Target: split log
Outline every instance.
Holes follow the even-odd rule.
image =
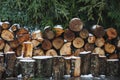
[[[33,56],[44,56],[45,55],[44,51],[40,48],[36,48],[34,49],[33,50]]]
[[[63,46],[64,42],[64,40],[62,38],[58,37],[54,39],[53,38],[52,44],[54,48],[58,50],[59,49]]]
[[[117,33],[116,29],[112,28],[108,28],[106,31],[106,33],[108,37],[109,40],[113,39],[117,37]]]
[[[0,50],[2,50],[3,49],[5,45],[5,41],[4,40],[0,38]]]
[[[93,53],[99,54],[99,56],[105,56],[105,52],[102,48],[98,47],[96,47],[93,51]]]
[[[58,56],[57,52],[53,49],[48,49],[50,50],[46,51],[46,56]]]
[[[23,27],[19,29],[16,34],[18,37],[21,36],[23,36],[25,34],[29,34],[29,32],[25,27],[24,29]]]
[[[14,24],[9,28],[14,32],[18,31],[19,28],[20,30],[20,25],[18,24]]]
[[[80,48],[84,46],[84,40],[82,38],[78,37],[76,37],[73,41],[73,46],[76,48]]]
[[[58,25],[54,27],[53,30],[54,30],[56,34],[56,38],[57,37],[61,36],[64,31],[61,25]]]
[[[77,48],[73,54],[73,56],[79,56],[80,52],[86,51],[83,49],[85,48],[79,48],[78,50]]]
[[[40,43],[41,45],[41,42],[37,40],[34,39],[32,40],[31,41],[33,45],[33,48],[37,47]]]
[[[1,27],[3,28],[1,29],[9,29],[10,25],[10,23],[8,22],[3,22]]]
[[[82,29],[79,34],[81,38],[86,39],[89,35],[89,33],[87,29]]]
[[[42,49],[47,50],[51,49],[52,48],[52,44],[49,40],[45,39],[44,39],[42,43]]]
[[[105,31],[103,27],[99,25],[94,25],[92,28],[93,33],[96,37],[100,37],[99,38],[104,36],[105,35]]]
[[[100,37],[102,38],[97,38],[95,42],[95,44],[97,47],[101,47],[104,46],[105,42],[104,38]]]
[[[74,32],[73,32],[68,29],[67,28],[64,32],[64,39],[68,41],[71,41],[75,39],[75,35]]]
[[[71,60],[71,74],[70,72],[72,78],[73,77],[80,77],[81,73],[81,68],[80,70],[81,64],[81,58],[79,57],[72,57]]]
[[[74,18],[70,20],[72,21],[69,22],[69,26],[70,30],[77,32],[78,31],[82,30],[83,26],[83,22],[78,18]]]
[[[84,47],[85,51],[93,51],[94,49],[94,44],[88,43],[86,43]]]
[[[15,50],[16,55],[17,57],[22,56],[22,45],[19,45]]]
[[[1,34],[1,36],[4,40],[9,41],[15,40],[14,39],[14,35],[11,31],[7,30],[3,30]]]
[[[80,52],[79,56],[81,57],[81,75],[86,75],[90,74],[90,70],[91,62],[90,63],[91,57],[91,51],[82,51],[84,52]]]
[[[4,53],[11,51],[13,51],[9,44],[7,43],[6,42],[4,49]]]
[[[25,41],[22,45],[22,51],[23,57],[32,57],[33,47],[32,43],[28,41],[26,43]]]
[[[11,41],[8,42],[8,43],[12,49],[16,49],[20,44],[19,44],[18,40],[13,39],[15,40]]]
[[[51,40],[52,39],[55,37],[55,33],[53,31],[50,27],[46,27],[48,28],[45,28],[43,34],[43,38]]]
[[[96,37],[94,35],[90,34],[89,33],[88,42],[89,43],[95,43],[96,39]]]
[[[118,59],[118,57],[119,59],[118,54],[114,53],[108,56],[109,59]]]
[[[71,42],[68,42],[64,44],[60,50],[60,55],[71,55]]]
[[[108,43],[107,42],[104,46],[106,52],[111,54],[112,53],[114,52],[116,48],[115,45]]]

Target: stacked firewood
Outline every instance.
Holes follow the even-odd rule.
[[[94,25],[89,32],[88,29],[84,27],[84,23],[78,18],[73,18],[69,23],[69,25],[67,29],[62,29],[64,28],[60,25],[58,25],[54,27],[53,28],[49,26],[45,27],[43,32],[39,31],[41,30],[33,31],[31,34],[30,31],[27,29],[22,27],[18,24],[14,24],[12,25],[8,22],[0,22],[0,51],[3,53],[5,53],[9,51],[15,51],[17,57],[23,55],[24,57],[28,57],[46,55],[55,56],[59,55],[64,56],[69,56],[73,55],[75,56],[79,56],[79,53],[83,51],[91,51],[92,53],[96,53],[100,55],[98,56],[107,56],[107,58],[113,59],[117,59],[119,55],[118,51],[120,50],[120,40],[116,30],[112,27],[105,29],[102,26],[98,25]],[[30,43],[31,44],[26,44],[26,42]],[[29,48],[26,48],[27,47]]]

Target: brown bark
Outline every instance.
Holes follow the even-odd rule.
[[[64,44],[60,50],[60,55],[71,55],[71,42],[68,42]]]
[[[54,32],[55,30],[56,36],[57,37],[61,36],[64,31],[62,27],[63,26],[57,26],[53,28]]]
[[[85,51],[93,51],[94,49],[94,44],[88,43],[86,43],[84,47]]]
[[[105,35],[105,31],[103,27],[99,25],[94,25],[92,28],[93,34],[97,37],[103,37]]]
[[[82,38],[78,37],[76,37],[73,41],[73,46],[76,48],[80,48],[84,46],[84,40]]]
[[[45,39],[44,39],[42,43],[42,47],[44,50],[48,50],[52,48],[52,44],[49,40]]]
[[[58,56],[56,51],[53,49],[48,49],[50,50],[46,51],[46,56]]]
[[[3,22],[2,25],[2,29],[8,29],[10,27],[10,23],[8,22]]]
[[[78,18],[74,18],[70,20],[72,21],[69,22],[69,26],[70,30],[75,31],[80,31],[83,27],[83,22]]]
[[[90,35],[88,38],[88,43],[95,43],[96,39],[97,38],[93,35]]]
[[[102,48],[98,47],[96,47],[93,51],[93,53],[96,53],[100,55],[98,56],[105,56],[105,52]]]
[[[118,57],[119,59],[118,54],[114,53],[108,56],[109,59],[118,59]]]
[[[5,45],[5,41],[0,38],[0,50],[2,50],[3,49]]]
[[[20,30],[20,25],[18,24],[14,24],[9,28],[14,32],[16,32],[19,28]]]
[[[17,58],[18,57],[22,55],[22,45],[19,45],[15,50]]]
[[[64,43],[64,40],[62,38],[58,37],[56,38],[52,41],[52,43],[53,47],[58,50],[59,49],[61,48]]]
[[[35,48],[37,49],[33,49],[33,56],[44,56],[45,55],[43,50],[40,48]]]
[[[66,29],[64,33],[64,39],[68,41],[71,41],[75,39],[75,36],[74,32],[73,32],[68,29]]]
[[[106,52],[111,54],[112,53],[114,52],[116,48],[115,45],[108,43],[106,43],[104,47]]]
[[[9,41],[10,41],[14,40],[14,36],[12,32],[8,30],[3,30],[1,34],[1,36],[4,40]]]
[[[101,47],[104,46],[105,42],[104,38],[100,37],[102,38],[97,38],[95,42],[95,44],[97,47]]]
[[[82,29],[79,34],[81,38],[86,39],[89,35],[89,33],[87,29]]]
[[[108,37],[109,40],[113,39],[117,37],[117,33],[116,29],[112,28],[108,28],[106,31],[106,33]]]

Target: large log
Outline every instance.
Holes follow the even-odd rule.
[[[109,40],[113,39],[117,37],[117,33],[116,29],[112,28],[108,28],[106,31],[106,33],[108,37]]]
[[[107,42],[104,46],[106,52],[111,54],[112,53],[114,52],[116,48],[115,45],[108,43]]]
[[[89,35],[89,33],[87,29],[82,29],[79,34],[81,38],[86,39]]]
[[[44,51],[40,48],[34,48],[33,51],[33,56],[44,56],[45,55]]]
[[[93,53],[96,53],[100,55],[98,56],[105,56],[105,52],[104,49],[100,48],[101,47],[96,47],[93,51]]]
[[[59,49],[62,47],[64,42],[63,38],[59,37],[58,37],[54,39],[53,38],[52,44],[54,48],[58,50]]]
[[[15,40],[14,39],[14,35],[11,31],[7,30],[3,30],[1,34],[1,36],[4,40],[9,41]]]
[[[72,21],[69,22],[69,26],[70,30],[75,31],[75,32],[80,31],[83,27],[83,22],[78,18],[74,18],[70,20]]]
[[[52,49],[48,49],[50,50],[46,51],[46,56],[58,56],[57,52],[55,51],[57,50]]]
[[[66,29],[64,32],[64,39],[68,41],[71,41],[75,39],[75,36],[74,32],[70,31],[72,30]]]
[[[44,39],[42,43],[42,49],[47,50],[51,49],[52,48],[52,44],[49,40],[45,39]]]
[[[68,42],[64,44],[60,50],[60,55],[71,55],[71,42]]]
[[[97,38],[95,42],[95,44],[97,47],[101,47],[104,46],[105,42],[105,40],[102,36],[101,38]]]
[[[54,27],[53,30],[54,30],[56,34],[56,38],[57,37],[61,36],[64,31],[61,25],[58,25]]]
[[[88,43],[95,43],[96,39],[96,38],[93,34],[89,34],[88,41],[87,39]]]
[[[84,40],[82,38],[78,37],[76,37],[73,41],[73,46],[76,48],[82,48],[84,45]]]
[[[97,37],[103,37],[105,35],[105,31],[103,27],[99,25],[94,25],[92,28],[93,34]]]
[[[86,43],[84,47],[85,51],[93,51],[94,49],[94,44],[88,43]]]

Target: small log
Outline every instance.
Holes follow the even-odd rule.
[[[45,55],[44,51],[40,48],[36,48],[34,49],[33,50],[33,56],[44,56]]]
[[[20,25],[18,24],[14,24],[9,28],[14,32],[18,31],[19,28],[20,30]]]
[[[94,35],[90,34],[89,33],[88,42],[89,43],[95,43],[96,39],[96,37]]]
[[[114,53],[108,56],[109,59],[118,59],[118,57],[119,59],[118,54]]]
[[[23,57],[32,57],[33,48],[33,44],[31,42],[27,41],[28,42],[24,42],[22,45],[22,51]]]
[[[48,49],[50,50],[46,51],[46,56],[58,56],[57,52],[53,49]]]
[[[64,44],[60,50],[60,55],[71,55],[71,42],[68,42]]]
[[[94,49],[94,44],[88,43],[86,43],[84,47],[85,51],[93,51]]]
[[[72,57],[71,60],[71,74],[70,72],[72,78],[73,77],[80,77],[81,73],[81,68],[80,70],[81,64],[81,58],[79,57]]]
[[[9,29],[10,25],[10,23],[8,22],[3,22],[1,27],[3,28],[1,29]]]
[[[8,43],[12,49],[16,49],[20,44],[19,44],[18,40],[12,40],[14,41],[9,41]]]
[[[35,77],[35,60],[29,59],[24,59],[20,60],[21,69],[22,73],[21,72],[23,79],[24,80],[29,80],[34,77]]]
[[[33,45],[33,48],[37,47],[40,43],[41,45],[41,42],[37,40],[34,39],[32,40],[31,41]]]
[[[52,48],[52,44],[49,40],[45,39],[44,39],[42,43],[42,49],[47,50],[51,49]]]
[[[22,45],[19,45],[15,50],[16,55],[17,57],[22,56]]]
[[[97,38],[95,42],[95,44],[97,47],[101,47],[104,46],[105,42],[105,39],[101,37],[102,38]]]
[[[73,32],[68,29],[67,28],[64,32],[64,39],[68,41],[73,41],[75,38],[75,36],[74,32]]]
[[[25,27],[24,29],[23,27],[19,29],[16,34],[18,37],[21,36],[23,36],[25,34],[29,34],[29,32]]]
[[[72,21],[69,22],[69,26],[70,30],[77,32],[78,31],[82,30],[83,26],[83,22],[78,18],[74,18],[70,20]]]
[[[79,34],[81,38],[86,39],[89,35],[89,33],[87,29],[82,29]]]
[[[12,51],[12,49],[8,43],[6,43],[4,49],[4,53],[11,51]]]
[[[119,76],[118,70],[119,68],[119,60],[117,59],[107,59],[107,72],[106,76]]]
[[[35,56],[32,58],[36,60],[36,66],[35,70],[36,68],[35,73],[35,77],[41,77],[39,78],[45,77],[49,77],[49,79],[52,75],[52,71],[53,61],[53,57],[51,56]]]
[[[94,77],[98,77],[99,75],[99,70],[100,66],[99,61],[99,55],[94,53],[93,53],[91,55],[91,67],[90,71],[91,69],[91,73]]]
[[[102,75],[106,75],[106,70],[107,72],[106,68],[107,70],[107,60],[106,56],[100,56],[99,59],[99,66],[100,64],[99,70],[99,74]]]
[[[111,54],[112,53],[114,52],[116,48],[115,45],[108,43],[107,42],[104,46],[106,52]]]
[[[73,41],[73,46],[76,48],[80,48],[84,46],[84,40],[82,38],[78,37],[76,37]]]
[[[99,56],[105,56],[105,52],[102,48],[98,47],[96,47],[93,51],[93,53],[99,54]]]
[[[4,40],[0,38],[0,50],[2,50],[3,49],[5,45],[5,41]]]
[[[1,34],[1,36],[4,40],[9,41],[15,40],[14,39],[14,35],[11,31],[7,30],[3,30]]]
[[[53,30],[54,30],[56,34],[56,38],[57,37],[61,36],[64,31],[61,25],[58,25],[54,27]]]
[[[59,49],[63,46],[64,42],[64,40],[62,38],[58,37],[54,39],[53,38],[52,44],[54,48],[58,50]]]
[[[92,28],[93,33],[96,37],[100,37],[99,38],[104,36],[105,35],[105,31],[103,27],[99,25],[94,25]]]
[[[80,52],[86,51],[83,49],[85,48],[78,48],[78,50],[77,48],[73,54],[73,56],[79,56]]]
[[[84,52],[80,52],[79,56],[81,57],[81,75],[86,75],[90,74],[90,70],[91,62],[90,63],[91,57],[91,51],[82,51]]]
[[[108,28],[106,31],[106,33],[108,37],[109,40],[113,39],[117,37],[117,33],[116,29],[112,28]]]

